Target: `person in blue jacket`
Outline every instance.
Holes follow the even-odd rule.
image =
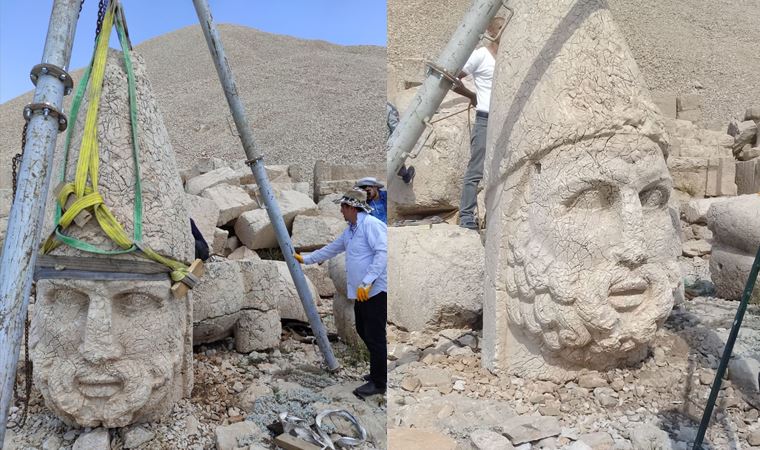
[[[370,374],[364,377],[367,382],[353,391],[360,398],[385,393],[387,380],[386,339],[387,295],[387,228],[385,223],[370,215],[371,209],[366,201],[366,195],[364,191],[352,189],[334,202],[340,204],[343,217],[348,222],[348,226],[338,238],[324,247],[306,255],[294,254],[296,260],[303,264],[314,264],[319,263],[345,252],[347,298],[354,301],[355,325],[358,334],[367,347],[370,355]]]
[[[366,177],[359,180],[355,183],[355,188],[361,189],[367,193],[368,204],[372,210],[369,214],[377,218],[387,224],[387,191],[383,190],[384,185],[375,178],[373,177]]]

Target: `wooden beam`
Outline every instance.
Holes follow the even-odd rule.
[[[73,270],[97,272],[114,272],[144,274],[166,274],[170,272],[170,268],[154,261],[142,260],[130,260],[110,258],[38,255],[36,267],[41,268],[48,268],[56,270]]]
[[[189,286],[181,281],[180,281],[173,284],[171,288],[171,292],[176,299],[184,298],[190,288]],[[203,261],[199,259],[195,259],[189,268],[189,272],[199,279],[201,278],[204,273],[204,268]]]

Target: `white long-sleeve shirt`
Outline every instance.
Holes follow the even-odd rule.
[[[347,293],[348,299],[356,299],[357,288],[362,284],[373,283],[369,295],[370,297],[387,290],[387,227],[385,223],[363,212],[358,212],[356,226],[350,226],[334,241],[322,248],[303,257],[304,263],[309,264],[319,263],[346,251]]]

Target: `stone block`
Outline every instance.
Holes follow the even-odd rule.
[[[760,107],[756,106],[755,107],[751,107],[745,110],[744,121],[751,120],[755,121],[756,122],[760,121]]]
[[[197,195],[210,187],[222,184],[239,185],[239,177],[232,168],[226,166],[211,171],[202,175],[189,179],[186,184],[186,192],[190,194]]]
[[[210,245],[213,243],[219,215],[219,210],[214,202],[204,197],[188,194],[186,194],[189,215],[193,220],[206,241]]]
[[[201,196],[214,202],[219,210],[219,216],[216,225],[221,226],[226,224],[238,218],[243,213],[258,208],[258,203],[250,197],[248,193],[241,187],[236,185],[219,184],[208,188],[202,192]]]
[[[687,120],[693,123],[697,124],[701,124],[703,118],[701,109],[694,109],[696,110],[680,111],[678,113],[678,119]]]
[[[736,167],[734,158],[710,158],[708,161],[708,167],[706,180],[705,197],[734,196],[737,194],[737,187],[735,181],[735,171]]]
[[[478,233],[454,225],[441,224],[430,226],[389,227],[388,232],[389,248],[393,249],[388,256],[388,274],[389,286],[388,321],[406,330],[414,331],[469,327],[474,325],[482,310],[484,275],[484,250]]]
[[[369,176],[377,178],[379,181],[384,182],[386,177],[386,168],[385,164],[362,164],[348,165],[344,164],[334,165],[329,164],[319,159],[315,165],[313,174],[314,190],[314,201],[318,202],[326,195],[344,192],[352,187],[356,180]]]
[[[337,193],[324,196],[318,203],[319,215],[333,217],[345,221],[340,210],[340,205],[334,203],[334,201],[339,199],[342,197],[342,193]]]
[[[289,165],[272,165],[270,166],[265,166],[267,177],[270,183],[290,183],[292,181],[289,175]],[[241,185],[250,184],[257,184],[250,167],[243,161],[240,161],[235,164],[235,171],[239,178],[239,182]]]
[[[685,94],[678,97],[677,102],[677,108],[678,112],[686,111],[699,110],[703,109],[704,100],[703,96],[698,94]]]
[[[235,223],[235,233],[244,245],[252,250],[267,248],[273,248],[278,246],[275,233],[266,210],[262,209],[256,209],[242,214]],[[297,191],[283,191],[278,199],[281,213],[288,229],[292,229],[292,223],[297,215],[316,215],[318,211],[316,204],[307,196]]]
[[[735,140],[733,146],[733,150],[735,154],[741,151],[746,144],[752,146],[756,141],[756,137],[758,133],[758,126],[753,120],[749,120],[741,122],[735,124],[736,128],[732,130]]]
[[[687,222],[693,224],[707,224],[707,212],[713,204],[729,200],[725,198],[710,198],[708,199],[697,199],[691,200],[681,205],[681,217]]]
[[[708,227],[713,232],[714,240],[749,254],[754,254],[760,246],[760,195],[753,194],[735,197],[729,200],[712,205],[706,215]]]
[[[307,265],[303,266],[304,273],[315,286],[318,292],[320,297],[331,297],[335,295],[336,291],[335,285],[329,275],[328,266],[327,264],[315,264],[311,265]]]
[[[709,160],[705,158],[681,157],[670,157],[667,162],[669,170],[673,180],[674,188],[688,194],[692,197],[701,198],[705,197],[707,182],[707,176]]]
[[[741,195],[760,192],[760,158],[748,161],[736,161],[736,175],[735,180],[737,187],[737,194]]]
[[[211,253],[220,255],[224,255],[227,240],[229,236],[229,232],[226,230],[218,228],[214,228],[214,236],[212,240],[207,242],[209,245]]]
[[[248,259],[261,260],[260,256],[254,251],[249,249],[245,246],[241,246],[236,249],[230,253],[227,257],[230,260],[246,260]]]
[[[675,93],[669,92],[665,92],[657,93],[653,92],[652,95],[653,102],[655,103],[660,110],[663,116],[669,118],[676,119],[677,115],[677,97]]]
[[[336,239],[345,230],[347,226],[344,220],[332,217],[314,216],[296,216],[293,222],[292,231],[292,244],[297,251],[313,251],[320,248]]]
[[[747,282],[757,249],[752,253],[744,252],[726,245],[719,242],[713,245],[709,264],[711,280],[715,286],[716,296],[731,300],[739,300]],[[760,288],[756,287],[753,293],[754,301],[760,300]]]

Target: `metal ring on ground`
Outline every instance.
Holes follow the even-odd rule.
[[[23,112],[23,117],[27,122],[31,120],[32,116],[36,113],[40,113],[46,116],[52,116],[57,120],[59,133],[66,130],[68,121],[67,117],[53,105],[49,103],[32,103],[25,106]]]
[[[36,86],[40,76],[43,75],[50,75],[55,77],[64,83],[64,95],[69,95],[73,89],[73,78],[62,68],[53,64],[43,63],[42,64],[38,64],[33,67],[30,72],[30,78],[34,85]]]
[[[344,436],[333,442],[339,446],[357,446],[366,441],[367,439],[367,432],[365,429],[352,414],[345,410],[331,409],[333,410],[325,410],[321,412],[316,416],[315,421],[317,428],[320,432],[323,432],[322,427],[322,421],[325,417],[332,416],[338,416],[343,418],[350,422],[358,432],[359,438]]]

